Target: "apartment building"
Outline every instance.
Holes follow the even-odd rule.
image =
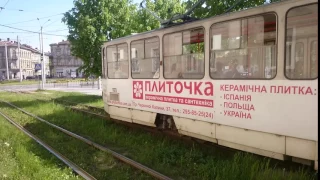
[[[69,41],[63,41],[58,43],[50,44],[51,50],[51,60],[52,58],[51,66],[52,72],[51,72],[54,77],[66,77],[68,78],[75,74],[76,74],[76,77],[82,77],[82,72],[78,70],[79,67],[83,65],[83,61],[80,59],[71,55],[71,45]]]
[[[26,44],[20,44],[20,48],[19,59],[18,56],[18,44],[16,41],[12,41],[8,38],[6,41],[0,39],[0,79],[7,79],[7,70],[9,73],[9,79],[19,79],[20,77],[20,63],[21,65],[21,71],[23,79],[26,79],[27,76],[34,76],[38,74],[41,74],[41,71],[35,71],[35,64],[41,62],[41,52],[37,49],[35,49],[30,46]],[[46,68],[46,75],[50,75],[49,62],[49,57],[46,53],[44,57]],[[7,65],[7,61],[8,63],[8,68]]]

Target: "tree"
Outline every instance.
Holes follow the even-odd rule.
[[[101,75],[101,46],[104,41],[113,39],[129,35],[133,33],[139,33],[156,29],[160,27],[160,22],[152,15],[142,8],[137,9],[137,5],[132,4],[130,0],[74,0],[74,8],[64,14],[63,22],[64,22],[68,25],[69,31],[68,39],[71,43],[71,51],[73,55],[83,60],[84,64],[80,69],[84,70],[85,74]],[[146,6],[163,20],[169,19],[175,15],[185,13],[197,0],[146,0]],[[207,0],[204,6],[197,7],[190,15],[196,18],[202,18],[209,17],[223,13],[230,7],[234,5],[239,0]],[[234,11],[251,7],[263,4],[266,0],[244,0],[232,10]],[[278,0],[270,0],[272,2]]]
[[[203,5],[196,8],[190,15],[191,16],[197,18],[205,18],[210,17],[224,13],[225,11],[237,3],[240,0],[206,0],[204,4]],[[242,0],[241,2],[234,7],[231,11],[237,11],[248,8],[253,7],[264,4],[266,0]],[[184,2],[184,6],[188,9],[194,5],[198,0],[186,0],[188,1]]]
[[[69,31],[68,39],[71,44],[71,54],[83,60],[84,64],[79,68],[87,75],[92,74],[97,75],[101,75],[101,46],[106,39],[122,37],[131,33],[130,27],[126,26],[130,23],[130,16],[135,10],[135,6],[131,5],[129,0],[74,0],[74,8],[64,14],[63,21],[67,24]],[[107,36],[110,31],[110,36]]]
[[[184,5],[181,0],[146,0],[145,6],[159,17],[164,20],[169,19],[174,15],[178,13],[184,13],[185,9]],[[157,19],[143,8],[139,8],[135,13],[132,20],[133,23],[131,27],[138,33],[146,31],[148,31],[159,28],[161,24],[160,23]]]

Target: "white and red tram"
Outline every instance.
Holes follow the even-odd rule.
[[[106,111],[113,118],[128,122],[161,128],[175,129],[181,134],[216,143],[225,146],[282,160],[291,157],[293,161],[309,164],[314,163],[314,169],[318,168],[318,13],[318,0],[287,0],[280,2],[261,6],[241,11],[165,28],[155,30],[117,39],[104,43],[102,48],[103,70],[103,96]]]

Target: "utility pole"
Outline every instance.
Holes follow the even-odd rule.
[[[50,20],[49,18],[44,24],[41,25],[40,20],[38,17],[37,19],[39,22],[39,24],[41,28],[41,33],[40,31],[41,37],[41,44],[40,42],[41,46],[40,44],[41,48],[41,70],[42,80],[41,87],[42,91],[44,88],[44,84],[46,80],[45,65],[44,53],[43,40],[43,32],[42,34],[43,29],[43,25],[47,22],[51,21]],[[40,36],[39,39],[40,41]]]
[[[41,27],[41,33],[40,31],[41,37],[41,53],[40,57],[41,63],[41,89],[44,90],[44,65],[43,61],[44,63],[42,55],[43,49],[43,38],[42,29],[42,25]]]
[[[45,73],[46,69],[45,64],[44,52],[43,39],[43,35],[42,31],[43,27],[41,25],[41,34],[42,48],[42,63],[43,69],[42,67],[43,71],[43,80],[42,78],[43,81],[42,82],[43,86],[42,84],[43,87],[42,88],[44,89],[44,84],[46,81],[46,71]]]
[[[45,64],[44,54],[43,39],[43,35],[42,31],[43,27],[41,25],[41,64],[42,68],[41,66],[42,71],[41,69],[42,80],[41,89],[44,90],[44,85],[46,80],[46,76],[45,69],[46,71]]]
[[[42,52],[41,49],[42,49],[41,44],[41,35],[39,32],[39,51]],[[42,88],[41,83],[38,73],[37,74],[39,82],[39,87],[38,87],[41,91],[41,86]],[[38,63],[41,64],[41,56],[40,54],[40,58]],[[41,78],[42,76],[42,67],[41,69]]]
[[[9,65],[8,60],[8,55],[7,48],[7,44],[5,41],[5,54],[6,62],[6,66],[7,74],[6,72],[7,76],[7,80],[9,80],[9,72],[8,63]]]
[[[19,72],[20,76],[20,82],[22,82],[22,71],[21,70],[22,66],[21,68],[22,64],[20,60],[20,46],[19,37],[17,36],[18,50],[17,57],[19,64],[19,70],[20,74]]]

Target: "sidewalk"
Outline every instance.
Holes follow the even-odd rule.
[[[51,90],[67,92],[77,92],[90,95],[95,95],[102,96],[102,91],[95,87],[94,88],[90,87],[58,87],[49,86],[45,87],[45,90]],[[29,91],[33,91],[37,90],[39,85],[38,85],[32,84],[34,85],[18,85],[0,86],[0,92],[3,88],[3,90],[12,90]]]

